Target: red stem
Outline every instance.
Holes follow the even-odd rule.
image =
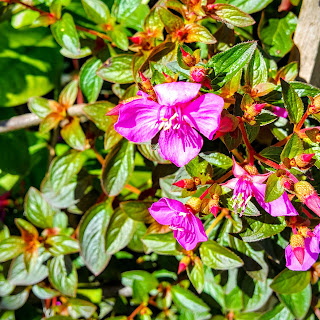
[[[243,140],[246,146],[248,154],[249,162],[250,165],[253,165],[254,163],[254,158],[255,152],[250,143],[245,129],[244,124],[241,118],[239,117],[238,116],[239,122],[239,127],[243,137]]]
[[[296,126],[294,130],[296,132],[300,131],[300,130],[302,127],[309,114],[308,112],[308,108],[307,110],[304,114],[300,121],[299,122]]]

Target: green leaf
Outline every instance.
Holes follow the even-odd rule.
[[[43,300],[48,299],[52,299],[52,298],[57,296],[61,294],[57,291],[49,287],[47,287],[36,284],[32,287],[32,291],[35,296],[39,299]]]
[[[200,247],[200,254],[202,262],[207,266],[219,270],[227,270],[240,267],[243,265],[243,261],[234,253],[226,248],[220,245],[216,242],[212,240],[208,240],[207,242],[203,243]]]
[[[135,231],[136,223],[135,221],[128,217],[126,213],[122,209],[116,210],[111,218],[106,234],[106,240],[105,244],[106,248],[106,252],[111,255],[119,251],[125,247],[130,241]]]
[[[260,127],[274,122],[279,118],[275,114],[268,110],[264,110],[264,108],[259,115],[255,117],[256,122],[257,120],[257,125],[254,127],[260,126]]]
[[[266,83],[268,79],[268,72],[266,64],[264,59],[258,48],[256,48],[252,57],[249,63],[245,73],[245,77],[246,85],[248,85],[252,88],[261,83]]]
[[[196,313],[201,312],[205,312],[209,311],[209,307],[197,296],[188,290],[181,287],[177,285],[175,285],[171,287],[172,298],[174,303],[180,308],[189,310]]]
[[[244,231],[241,232],[240,235],[243,241],[248,242],[253,242],[265,239],[279,233],[285,229],[286,225],[285,219],[282,217],[273,217],[266,213],[265,213],[257,217],[246,217],[245,219],[246,223],[244,227]]]
[[[167,255],[175,255],[179,254],[179,251],[177,251],[176,246],[176,241],[173,236],[172,232],[168,233],[162,234],[149,234],[145,235],[142,239],[143,244],[146,246],[146,251],[147,253],[154,252],[158,254]]]
[[[159,283],[155,276],[145,271],[139,270],[136,270],[132,271],[128,271],[121,274],[121,281],[124,286],[134,287],[135,286],[137,291],[140,291],[144,296],[144,293],[148,294],[148,293],[153,290],[158,288]],[[140,289],[141,287],[144,289],[142,293]]]
[[[32,269],[27,270],[25,262],[24,256],[25,255],[21,254],[11,262],[8,278],[11,283],[17,286],[27,286],[31,285],[36,284],[44,280],[48,275],[48,269],[45,264],[48,259],[51,255],[49,253],[44,251],[44,248],[39,248],[39,254],[37,258],[36,262]]]
[[[255,23],[255,20],[248,14],[244,12],[238,8],[232,5],[220,3],[216,3],[214,7],[213,15],[212,15],[215,19],[220,20],[226,23],[239,27],[246,27],[251,25]]]
[[[150,208],[153,203],[152,201],[128,201],[124,202],[120,202],[120,208],[132,219],[136,221],[140,221],[144,222],[149,223],[153,222],[153,219],[149,212],[148,208]]]
[[[278,57],[282,57],[288,53],[291,49],[293,45],[292,35],[295,30],[297,23],[297,17],[290,11],[284,18],[278,19],[272,18],[267,20],[269,25],[265,26],[266,19],[261,20],[258,29],[258,33],[261,40],[264,48],[269,52],[271,56]]]
[[[51,30],[53,35],[55,39],[61,47],[65,48],[73,54],[79,54],[80,52],[80,43],[79,36],[76,29],[73,18],[69,13],[65,13],[60,20],[59,20],[52,25],[51,26]]]
[[[282,302],[290,311],[296,320],[304,319],[304,318],[308,312],[311,305],[312,295],[312,291],[310,283],[306,288],[299,292],[291,294],[279,294],[279,297]]]
[[[134,155],[135,151],[134,144],[128,141],[123,139],[110,151],[106,158],[103,166],[102,177],[102,187],[106,193],[110,196],[115,196],[119,194],[129,180],[134,168]]]
[[[285,269],[279,274],[274,278],[270,286],[275,292],[282,294],[287,294],[296,293],[301,291],[307,287],[310,282],[310,279],[311,275],[309,271],[292,271],[288,269]]]
[[[191,24],[189,24],[190,28],[186,39],[186,43],[199,42],[206,44],[215,44],[217,41],[210,31],[202,25],[195,23]]]
[[[96,311],[97,307],[92,303],[85,300],[77,299],[70,299],[68,302],[68,312],[70,316],[74,319],[82,318],[89,319],[93,314]]]
[[[230,49],[224,52],[217,54],[208,61],[207,68],[213,68],[213,74],[209,75],[212,80],[212,85],[216,86],[221,87],[233,78],[250,60],[256,48],[257,44],[256,42],[247,42],[236,45]]]
[[[201,181],[202,184],[204,184],[208,181],[212,179],[213,170],[212,169],[211,165],[205,160],[199,156],[197,156],[197,157],[191,160],[185,167],[186,170],[191,177],[198,177]]]
[[[40,13],[36,11],[30,10],[23,10],[13,15],[11,22],[12,27],[16,29],[22,28],[28,26],[30,26],[40,15]]]
[[[15,295],[7,296],[2,298],[0,302],[0,309],[12,310],[16,310],[21,308],[26,302],[29,296],[30,289],[26,289]]]
[[[163,33],[162,31],[164,26],[158,13],[158,7],[153,7],[155,8],[152,8],[147,16],[144,21],[144,29],[146,30],[150,30],[154,35],[154,36],[160,40],[163,40]]]
[[[107,131],[111,129],[110,128],[115,122],[118,117],[116,116],[106,116],[106,113],[115,107],[116,106],[112,103],[107,101],[100,101],[92,104],[86,105],[83,109],[85,113],[91,121],[93,121],[98,128],[103,131]]]
[[[81,68],[80,73],[80,88],[82,92],[87,99],[90,104],[96,101],[100,93],[103,82],[101,78],[96,75],[97,71],[102,64],[101,60],[96,57],[92,57],[85,62]],[[100,1],[96,0],[94,1]]]
[[[54,256],[72,254],[70,253],[75,253],[79,251],[79,245],[78,241],[70,236],[66,235],[56,235],[48,238],[45,243],[50,246],[47,250]]]
[[[11,294],[15,287],[15,286],[6,279],[2,273],[0,273],[0,297],[7,296]]]
[[[132,65],[133,55],[125,54],[114,56],[110,58],[98,69],[97,74],[100,77],[104,80],[113,83],[125,84],[134,82],[132,71]]]
[[[28,192],[25,199],[25,213],[27,218],[30,222],[36,226],[44,229],[53,227],[53,219],[55,212],[51,206],[43,197],[42,193],[35,188],[31,187]]]
[[[77,117],[73,117],[68,124],[67,124],[62,128],[60,132],[62,137],[68,145],[72,148],[76,150],[82,151],[85,150],[86,144],[86,137],[84,133],[80,124],[80,119]]]
[[[3,311],[5,312],[1,313],[0,320],[16,320],[14,311]]]
[[[171,163],[170,160],[166,160],[160,156],[158,150],[153,150],[151,144],[140,144],[139,146],[138,144],[138,149],[143,156],[151,161],[156,162],[160,164],[169,164]]]
[[[50,260],[48,264],[49,276],[49,280],[53,287],[65,295],[74,297],[76,294],[77,286],[78,282],[78,278],[76,269],[70,258],[67,256],[59,255],[61,256],[54,257]]]
[[[52,187],[55,191],[59,191],[62,187],[68,184],[81,169],[84,161],[84,157],[83,157],[81,152],[73,151],[74,150],[64,155],[57,157],[51,162],[49,170],[49,180]]]
[[[157,11],[164,26],[166,30],[169,34],[172,33],[176,32],[184,27],[184,23],[182,19],[179,17],[170,12],[170,11],[163,7],[159,7]]]
[[[53,89],[54,86],[60,78],[62,69],[63,58],[59,53],[57,46],[48,29],[42,28],[18,30],[13,29],[7,21],[0,24],[0,35],[1,33],[0,46],[1,57],[0,64],[0,73],[2,76],[0,79],[1,92],[0,90],[0,105],[3,107],[8,107],[20,105],[26,103],[28,99],[34,96],[43,96]]]
[[[285,190],[281,183],[281,179],[283,178],[277,176],[277,174],[273,174],[269,176],[269,177],[266,184],[265,198],[265,202],[267,203],[273,201],[277,199],[283,194]]]
[[[110,259],[110,255],[106,253],[105,241],[105,237],[106,231],[110,221],[113,212],[110,200],[96,205],[89,209],[83,217],[80,223],[79,232],[80,251],[85,263],[89,270],[97,276],[99,274],[104,270]]]
[[[232,5],[237,7],[245,12],[250,14],[253,13],[260,11],[265,8],[268,4],[269,4],[274,0],[231,0],[228,2]]]
[[[82,4],[85,11],[89,19],[90,19],[98,24],[100,24],[107,23],[110,18],[110,12],[108,6],[103,2],[99,0],[81,0]]]
[[[50,114],[53,110],[52,109],[53,104],[56,103],[52,100],[49,100],[44,98],[38,97],[32,97],[34,98],[30,98],[28,102],[28,107],[30,111],[34,113],[39,117],[43,119],[44,118]]]
[[[302,141],[296,133],[293,133],[293,134],[289,140],[286,144],[281,154],[281,160],[287,158],[291,159],[298,155],[302,154],[304,151],[303,143]]]
[[[4,262],[13,259],[24,251],[26,245],[24,240],[20,237],[16,236],[11,236],[10,238],[4,239],[4,240],[0,242],[0,262]]]
[[[303,115],[304,111],[304,107],[303,103],[301,99],[289,83],[280,78],[281,82],[282,92],[283,97],[290,121],[295,124],[299,122]]]
[[[6,133],[0,135],[0,150],[10,150],[10,152],[2,152],[0,159],[0,170],[14,175],[25,175],[28,171],[31,165],[30,160],[31,162],[30,154],[28,148],[29,143],[28,142],[26,134],[24,131],[18,131],[14,132],[10,132]]]
[[[204,270],[203,265],[200,259],[198,257],[194,262],[194,264],[190,271],[190,267],[187,268],[187,273],[190,280],[192,284],[200,295],[204,288],[204,281],[205,283],[204,274]]]
[[[118,22],[125,22],[126,19],[138,8],[142,1],[140,0],[132,0],[129,2],[126,0],[115,0],[112,9],[112,15],[117,18]]]
[[[121,25],[117,25],[111,30],[113,31],[108,32],[108,34],[115,45],[122,50],[127,51],[128,49],[129,43],[126,29]]]
[[[274,161],[278,163],[280,163],[280,156],[283,150],[283,148],[281,147],[268,147],[264,149],[259,153],[266,158]]]
[[[59,96],[59,103],[67,108],[71,106],[75,103],[77,97],[78,91],[78,80],[74,80],[70,82],[64,87]]]
[[[286,307],[281,304],[276,305],[278,306],[273,307],[273,309],[263,314],[259,320],[284,320],[282,319],[290,320],[294,320],[294,318],[290,312]]]
[[[199,156],[205,160],[212,166],[213,170],[213,174],[212,178],[215,180],[222,176],[225,173],[230,169],[232,168],[233,164],[232,159],[224,154],[223,153],[215,152],[212,152],[208,153],[200,153]]]

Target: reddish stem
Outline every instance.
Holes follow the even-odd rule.
[[[136,315],[138,315],[141,310],[145,307],[146,307],[146,305],[144,302],[140,304],[127,318],[127,320],[133,320]]]
[[[303,213],[307,215],[306,216],[310,219],[313,219],[314,218],[310,212],[305,208],[302,208]]]
[[[300,130],[302,127],[309,114],[308,111],[308,109],[304,114],[303,116],[299,122],[296,126],[294,130],[296,132],[300,131]]]
[[[245,129],[244,124],[241,118],[239,117],[238,116],[239,122],[239,127],[243,137],[243,140],[246,146],[248,154],[249,162],[250,165],[253,165],[254,163],[254,158],[255,152],[250,143]]]
[[[104,39],[111,41],[111,38],[105,34],[101,33],[97,31],[93,30],[83,27],[76,25],[76,29],[79,30],[83,31],[96,36],[101,38]]]

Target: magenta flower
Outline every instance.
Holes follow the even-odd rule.
[[[199,132],[211,140],[219,126],[221,113],[223,108],[224,102],[222,98],[214,94],[209,93],[201,96],[194,100],[198,94],[202,84],[183,82],[173,82],[156,85],[154,89],[158,99],[158,103],[147,98],[145,93],[141,99],[137,99],[120,105],[119,118],[115,125],[115,130],[120,134],[129,140],[136,143],[141,143],[149,141],[156,136],[160,129],[159,144],[160,154],[165,158],[180,167],[185,165],[191,160],[197,156],[203,145],[203,140]]]
[[[193,214],[192,210],[178,201],[166,198],[161,198],[158,202],[154,203],[149,209],[149,211],[153,218],[160,224],[165,225],[169,225],[173,232],[174,237],[184,249],[189,250],[193,250],[199,242],[203,242],[208,240],[203,226],[200,219]]]
[[[273,113],[279,117],[286,118],[288,117],[288,113],[287,113],[286,109],[278,106],[273,106],[272,109]]]
[[[319,251],[320,235],[320,225],[317,225],[313,232],[313,236],[309,236],[304,239],[304,243],[303,247],[298,247],[292,248],[291,244],[288,245],[285,250],[286,263],[286,267],[291,270],[296,271],[305,271],[311,268],[313,264],[317,261],[319,255],[320,249]],[[303,249],[303,254],[294,253],[295,248]]]
[[[253,173],[251,174],[239,165],[236,162],[233,157],[233,174],[236,178],[231,179],[222,185],[227,187],[233,189],[233,195],[232,199],[235,210],[237,213],[238,207],[242,208],[241,215],[244,212],[249,201],[254,197],[262,208],[272,216],[294,216],[298,214],[289,199],[287,194],[285,192],[277,199],[271,202],[265,203],[265,195],[266,185],[262,183],[265,182],[271,173],[261,174],[256,174],[256,168],[249,166]]]

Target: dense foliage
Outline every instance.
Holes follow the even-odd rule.
[[[318,278],[320,274],[319,254],[320,226],[319,170],[320,166],[320,89],[297,80],[297,62],[288,60],[300,8],[299,1],[253,0],[158,0],[0,0],[0,118],[0,212],[0,320],[73,319],[239,320],[304,319],[312,320],[320,316]]]

